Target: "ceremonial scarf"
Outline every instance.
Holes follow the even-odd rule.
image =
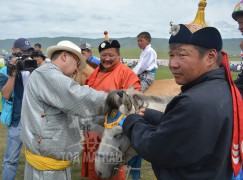
[[[232,78],[230,71],[228,56],[226,52],[222,51],[221,52],[223,56],[222,59],[222,66],[225,68],[226,72],[226,76],[229,83],[231,89],[233,109],[233,132],[231,150],[231,158],[234,175],[237,176],[240,170],[242,162],[243,156],[243,106],[241,94],[235,85]]]

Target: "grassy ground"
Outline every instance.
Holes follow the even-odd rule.
[[[3,157],[5,149],[6,139],[6,126],[3,126],[0,122],[0,162],[2,162]],[[158,70],[158,71],[155,78],[158,79],[164,79],[173,78],[173,77],[170,71],[167,67],[160,67]],[[16,180],[22,180],[24,176],[24,166],[25,160],[24,156],[23,149],[22,149],[20,157],[18,173],[17,174]],[[80,180],[80,163],[77,163],[72,166],[72,179],[75,180]],[[152,170],[144,170],[143,169],[141,178],[145,180],[154,180],[155,178]],[[149,167],[150,165],[148,162],[144,161],[143,162],[143,167]],[[234,72],[232,73],[233,79],[236,79],[238,73]],[[2,173],[0,170],[0,178],[1,180]]]

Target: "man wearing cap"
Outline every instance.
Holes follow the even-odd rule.
[[[105,40],[100,44],[98,48],[100,55],[100,65],[94,71],[88,79],[87,78],[86,84],[94,89],[103,91],[108,92],[111,90],[115,90],[128,89],[129,87],[134,86],[134,89],[140,91],[140,87],[141,88],[139,79],[135,73],[128,67],[121,63],[120,58],[120,43],[116,40]],[[82,170],[81,177],[87,177],[93,180],[100,180],[103,178],[98,177],[95,171],[94,160],[96,150],[97,151],[101,138],[96,132],[92,131],[87,131],[86,133],[83,153],[82,154]],[[119,171],[111,180],[125,180],[126,178],[124,167],[121,168],[124,170]]]
[[[79,66],[84,67],[86,63],[81,53],[81,49],[72,42],[64,40],[59,42],[58,44],[47,49],[47,55],[51,62],[38,68],[31,74],[23,101],[21,124],[22,124],[21,139],[25,147],[26,164],[25,167],[25,180],[54,179],[71,179],[71,170],[70,166],[73,160],[78,158],[82,147],[80,133],[79,124],[77,120],[70,117],[70,115],[76,115],[91,121],[93,116],[102,115],[106,113],[105,105],[106,93],[92,89],[87,86],[81,86],[72,79],[76,72]]]
[[[238,28],[242,34],[243,36],[243,1],[241,1],[237,3],[233,10],[232,16],[235,21],[237,21],[237,22],[239,26]],[[243,98],[243,71],[240,71],[242,72],[238,74],[238,78],[234,81],[236,85],[241,93],[241,94]]]
[[[0,88],[3,98],[13,101],[13,105],[12,120],[10,125],[7,130],[7,136],[6,147],[2,167],[2,180],[14,180],[17,172],[20,152],[21,151],[22,143],[20,139],[20,133],[21,127],[20,120],[21,116],[22,100],[24,91],[24,87],[28,80],[30,73],[29,71],[18,71],[17,69],[13,70],[10,76],[7,73],[7,65],[1,69],[0,74]],[[24,38],[20,38],[15,40],[12,49],[12,54],[17,53],[21,55],[25,54],[29,54],[33,49],[30,44],[28,40]],[[12,55],[11,60],[9,64],[16,65],[18,58]],[[14,98],[10,96],[14,93]]]
[[[100,63],[100,60],[92,55],[92,51],[91,46],[89,43],[82,43],[80,46],[82,53],[86,60],[87,61],[91,62],[97,65],[101,64]]]
[[[35,60],[36,60],[37,64],[38,68],[39,67],[45,64],[46,63],[45,60],[46,58],[42,51],[33,51],[31,54],[31,58]]]
[[[232,178],[232,165],[236,174],[240,167],[239,146],[240,133],[237,126],[242,120],[241,96],[234,84],[230,74],[229,64],[226,53],[222,51],[222,39],[218,30],[213,27],[205,27],[192,33],[187,26],[182,24],[173,26],[169,42],[169,67],[175,78],[177,84],[182,85],[180,94],[172,99],[163,113],[154,110],[141,108],[139,114],[134,114],[128,115],[122,125],[124,133],[128,136],[134,148],[140,156],[151,163],[156,177],[160,180],[164,179],[169,180],[187,179],[188,180],[202,179],[227,180]],[[233,121],[236,127],[233,133]],[[231,151],[233,152],[231,157]]]

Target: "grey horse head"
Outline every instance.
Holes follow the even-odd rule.
[[[98,175],[103,178],[110,178],[118,172],[120,167],[128,162],[133,156],[137,155],[136,151],[133,148],[130,141],[123,132],[122,127],[118,125],[111,128],[105,127],[101,142],[98,149],[96,153],[95,164],[95,168]],[[164,111],[167,104],[173,97],[168,97],[148,96],[133,90],[128,90],[124,91],[110,91],[106,103],[113,109],[118,109],[124,114],[128,115],[134,113],[139,109],[143,107],[148,108],[156,109],[157,110]]]

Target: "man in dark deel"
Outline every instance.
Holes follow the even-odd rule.
[[[151,163],[155,174],[158,179],[173,180],[183,179],[190,180],[208,179],[219,180],[231,180],[233,169],[236,176],[241,168],[242,150],[242,131],[239,130],[238,125],[242,128],[242,115],[241,96],[232,79],[230,73],[228,57],[226,53],[222,51],[222,39],[218,30],[213,27],[205,27],[192,33],[186,25],[172,25],[171,36],[169,40],[169,67],[175,78],[177,84],[182,85],[181,92],[177,97],[176,95],[167,106],[164,113],[155,110],[142,108],[138,113],[129,115],[122,124],[124,133],[128,136],[134,148],[141,157]]]

